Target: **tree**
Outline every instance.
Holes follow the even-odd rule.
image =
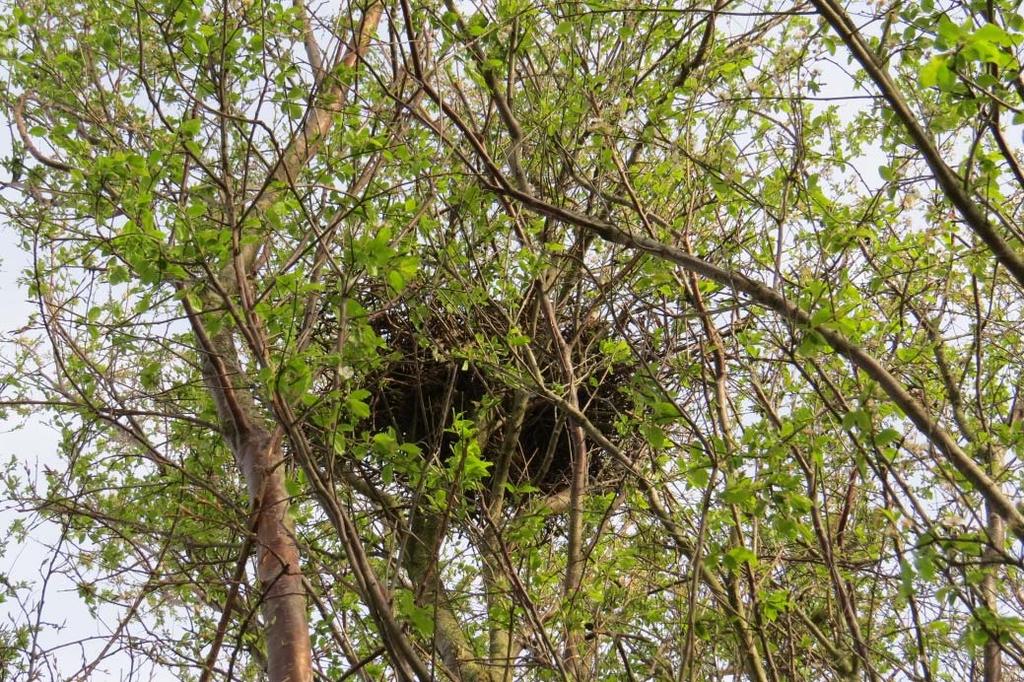
[[[1012,3],[775,4],[726,2],[658,7],[620,2],[483,4],[374,2],[313,6],[264,2],[25,3],[13,7],[3,26],[4,99],[14,134],[4,212],[33,262],[24,279],[39,310],[24,335],[8,341],[1,405],[18,414],[51,420],[60,431],[64,469],[46,471],[44,486],[10,473],[7,496],[62,529],[54,551],[89,607],[119,614],[107,638],[74,661],[44,643],[42,620],[15,621],[1,650],[16,678],[35,679],[50,665],[89,678],[124,651],[139,677],[156,668],[195,679],[754,679],[1018,679],[1022,666],[1021,341],[1024,171],[1011,139],[1024,116],[1020,53],[1024,22]],[[46,593],[11,586],[27,613]]]

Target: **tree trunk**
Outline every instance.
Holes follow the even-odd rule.
[[[268,674],[270,682],[308,682],[312,679],[311,652],[306,610],[306,596],[301,573],[299,552],[289,511],[289,498],[285,484],[285,475],[279,438],[258,430],[242,442],[236,456],[246,480],[250,497],[257,509],[258,576],[262,590],[262,613],[264,618],[268,661]]]
[[[299,551],[289,510],[290,506],[285,480],[280,431],[269,432],[258,407],[248,387],[231,334],[225,330],[210,338],[196,312],[186,305],[189,319],[202,352],[202,375],[215,405],[224,439],[234,456],[247,485],[256,530],[258,570],[268,663],[269,682],[312,682],[311,648],[306,610],[306,594],[301,572]]]

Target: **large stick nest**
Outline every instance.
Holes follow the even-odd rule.
[[[425,454],[446,462],[456,441],[450,429],[455,415],[477,419],[479,429],[487,431],[480,406],[485,401],[492,403],[486,420],[492,427],[485,437],[484,455],[493,462],[513,437],[508,482],[519,487],[529,486],[549,495],[569,485],[574,458],[569,433],[572,423],[552,403],[536,394],[521,368],[497,367],[494,360],[474,360],[475,333],[490,339],[507,339],[508,318],[487,308],[475,308],[472,322],[464,315],[437,308],[426,321],[415,326],[406,311],[396,309],[374,320],[375,331],[386,341],[389,352],[383,367],[369,377],[366,386],[371,392],[368,429],[380,431],[392,428],[404,442],[416,443]],[[626,389],[633,370],[626,364],[610,366],[598,350],[604,327],[594,322],[561,329],[562,336],[572,345],[579,404],[590,421],[614,439],[616,418],[632,404]],[[531,332],[530,347],[549,387],[564,385],[564,374],[557,360],[555,342],[542,318]],[[610,476],[607,457],[595,444],[587,442],[592,480]],[[526,390],[526,403],[521,425],[516,428],[513,417],[516,389]],[[507,357],[499,362],[516,363]]]

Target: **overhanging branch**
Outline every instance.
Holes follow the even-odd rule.
[[[919,430],[1007,521],[1007,525],[1017,537],[1024,539],[1024,514],[986,473],[933,418],[926,409],[876,358],[835,330],[812,323],[810,314],[793,304],[777,291],[740,273],[722,268],[687,253],[683,250],[648,237],[633,234],[611,223],[553,205],[509,186],[488,185],[488,189],[515,198],[530,210],[595,233],[606,241],[642,251],[676,264],[738,293],[746,294],[757,303],[775,312],[795,325],[819,334],[834,350],[845,357],[880,385],[893,403],[903,411]]]

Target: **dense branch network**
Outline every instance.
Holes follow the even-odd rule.
[[[1021,477],[1022,162],[1006,120],[1021,116],[1023,21],[1010,3],[847,6],[824,0],[789,5],[720,1],[692,4],[379,2],[317,5],[222,1],[50,4],[28,0],[5,18],[0,53],[9,77],[0,92],[12,126],[2,211],[30,258],[24,279],[37,314],[3,342],[0,410],[50,420],[60,436],[38,479],[11,466],[5,498],[22,510],[13,537],[40,534],[48,563],[41,584],[4,588],[20,610],[0,630],[0,662],[21,678],[164,672],[201,679],[358,680],[669,679],[1009,679],[1024,666]],[[54,592],[68,585],[108,632],[79,642],[81,661],[65,658],[69,635],[49,626]]]

